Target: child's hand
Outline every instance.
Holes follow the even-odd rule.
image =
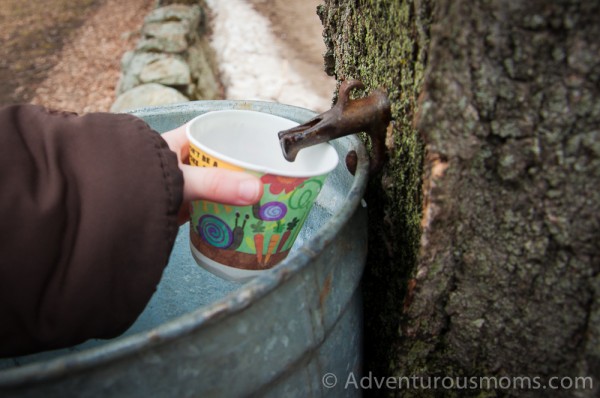
[[[189,219],[189,202],[194,200],[205,199],[221,203],[236,205],[250,205],[256,203],[262,195],[263,191],[262,184],[259,179],[246,173],[233,171],[217,168],[208,168],[189,166],[189,144],[185,131],[185,124],[162,135],[171,150],[177,154],[180,168],[183,174],[184,182],[183,201],[179,216],[180,225],[184,223]]]

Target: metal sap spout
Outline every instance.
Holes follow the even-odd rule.
[[[386,91],[379,89],[374,90],[367,97],[352,100],[349,95],[354,88],[364,89],[363,83],[357,80],[348,80],[342,82],[339,89],[338,102],[329,110],[311,119],[305,123],[290,129],[279,132],[278,135],[283,154],[287,161],[293,162],[301,149],[345,136],[362,132],[370,136],[373,150],[369,167],[370,175],[378,172],[383,165],[385,156],[385,142],[387,127],[391,120],[391,106]]]

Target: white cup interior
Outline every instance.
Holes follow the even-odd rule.
[[[250,170],[283,176],[294,177],[308,177],[326,174],[335,168],[338,163],[338,155],[334,148],[327,143],[323,143],[303,149],[298,154],[294,162],[289,162],[284,158],[278,137],[278,132],[299,125],[295,122],[278,116],[260,112],[241,110],[225,110],[205,113],[193,119],[186,127],[188,138],[194,145],[208,154],[228,163]]]

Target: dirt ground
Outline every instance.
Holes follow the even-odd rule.
[[[134,47],[144,16],[148,14],[154,5],[156,0],[45,0],[36,1],[0,0],[0,36],[3,42],[0,59],[0,104],[29,102],[53,108],[78,112],[107,111],[115,98],[115,87],[120,75],[120,60],[124,52]]]
[[[101,2],[93,0],[46,0],[44,5],[40,7],[40,2],[17,0],[1,0],[0,5],[0,40],[1,44],[0,69],[0,104],[28,101],[33,97],[35,86],[45,79],[52,67],[58,62],[60,52],[66,37],[84,22]]]
[[[135,46],[143,19],[155,5],[155,0],[43,0],[35,1],[13,0],[0,0],[0,40],[2,44],[0,55],[0,105],[23,102],[29,102],[76,112],[107,111],[114,100],[114,92],[120,72],[120,60],[123,53]],[[321,35],[321,26],[315,11],[320,0],[304,0],[300,3],[287,0],[248,0],[253,7],[271,20],[273,32],[285,44],[283,53],[297,71],[306,77],[307,84],[318,94],[331,98],[331,84],[327,84],[322,57],[324,46]]]

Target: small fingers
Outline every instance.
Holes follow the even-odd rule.
[[[187,165],[180,165],[184,178],[184,202],[195,200],[203,199],[225,204],[242,206],[256,203],[261,197],[263,192],[263,188],[262,184],[258,178],[243,172],[239,172],[216,168],[209,168],[195,167]]]
[[[185,162],[188,156],[189,146],[188,140],[186,134],[186,125],[182,125],[175,129],[167,132],[161,135],[171,150],[176,153],[178,158],[180,162]]]

